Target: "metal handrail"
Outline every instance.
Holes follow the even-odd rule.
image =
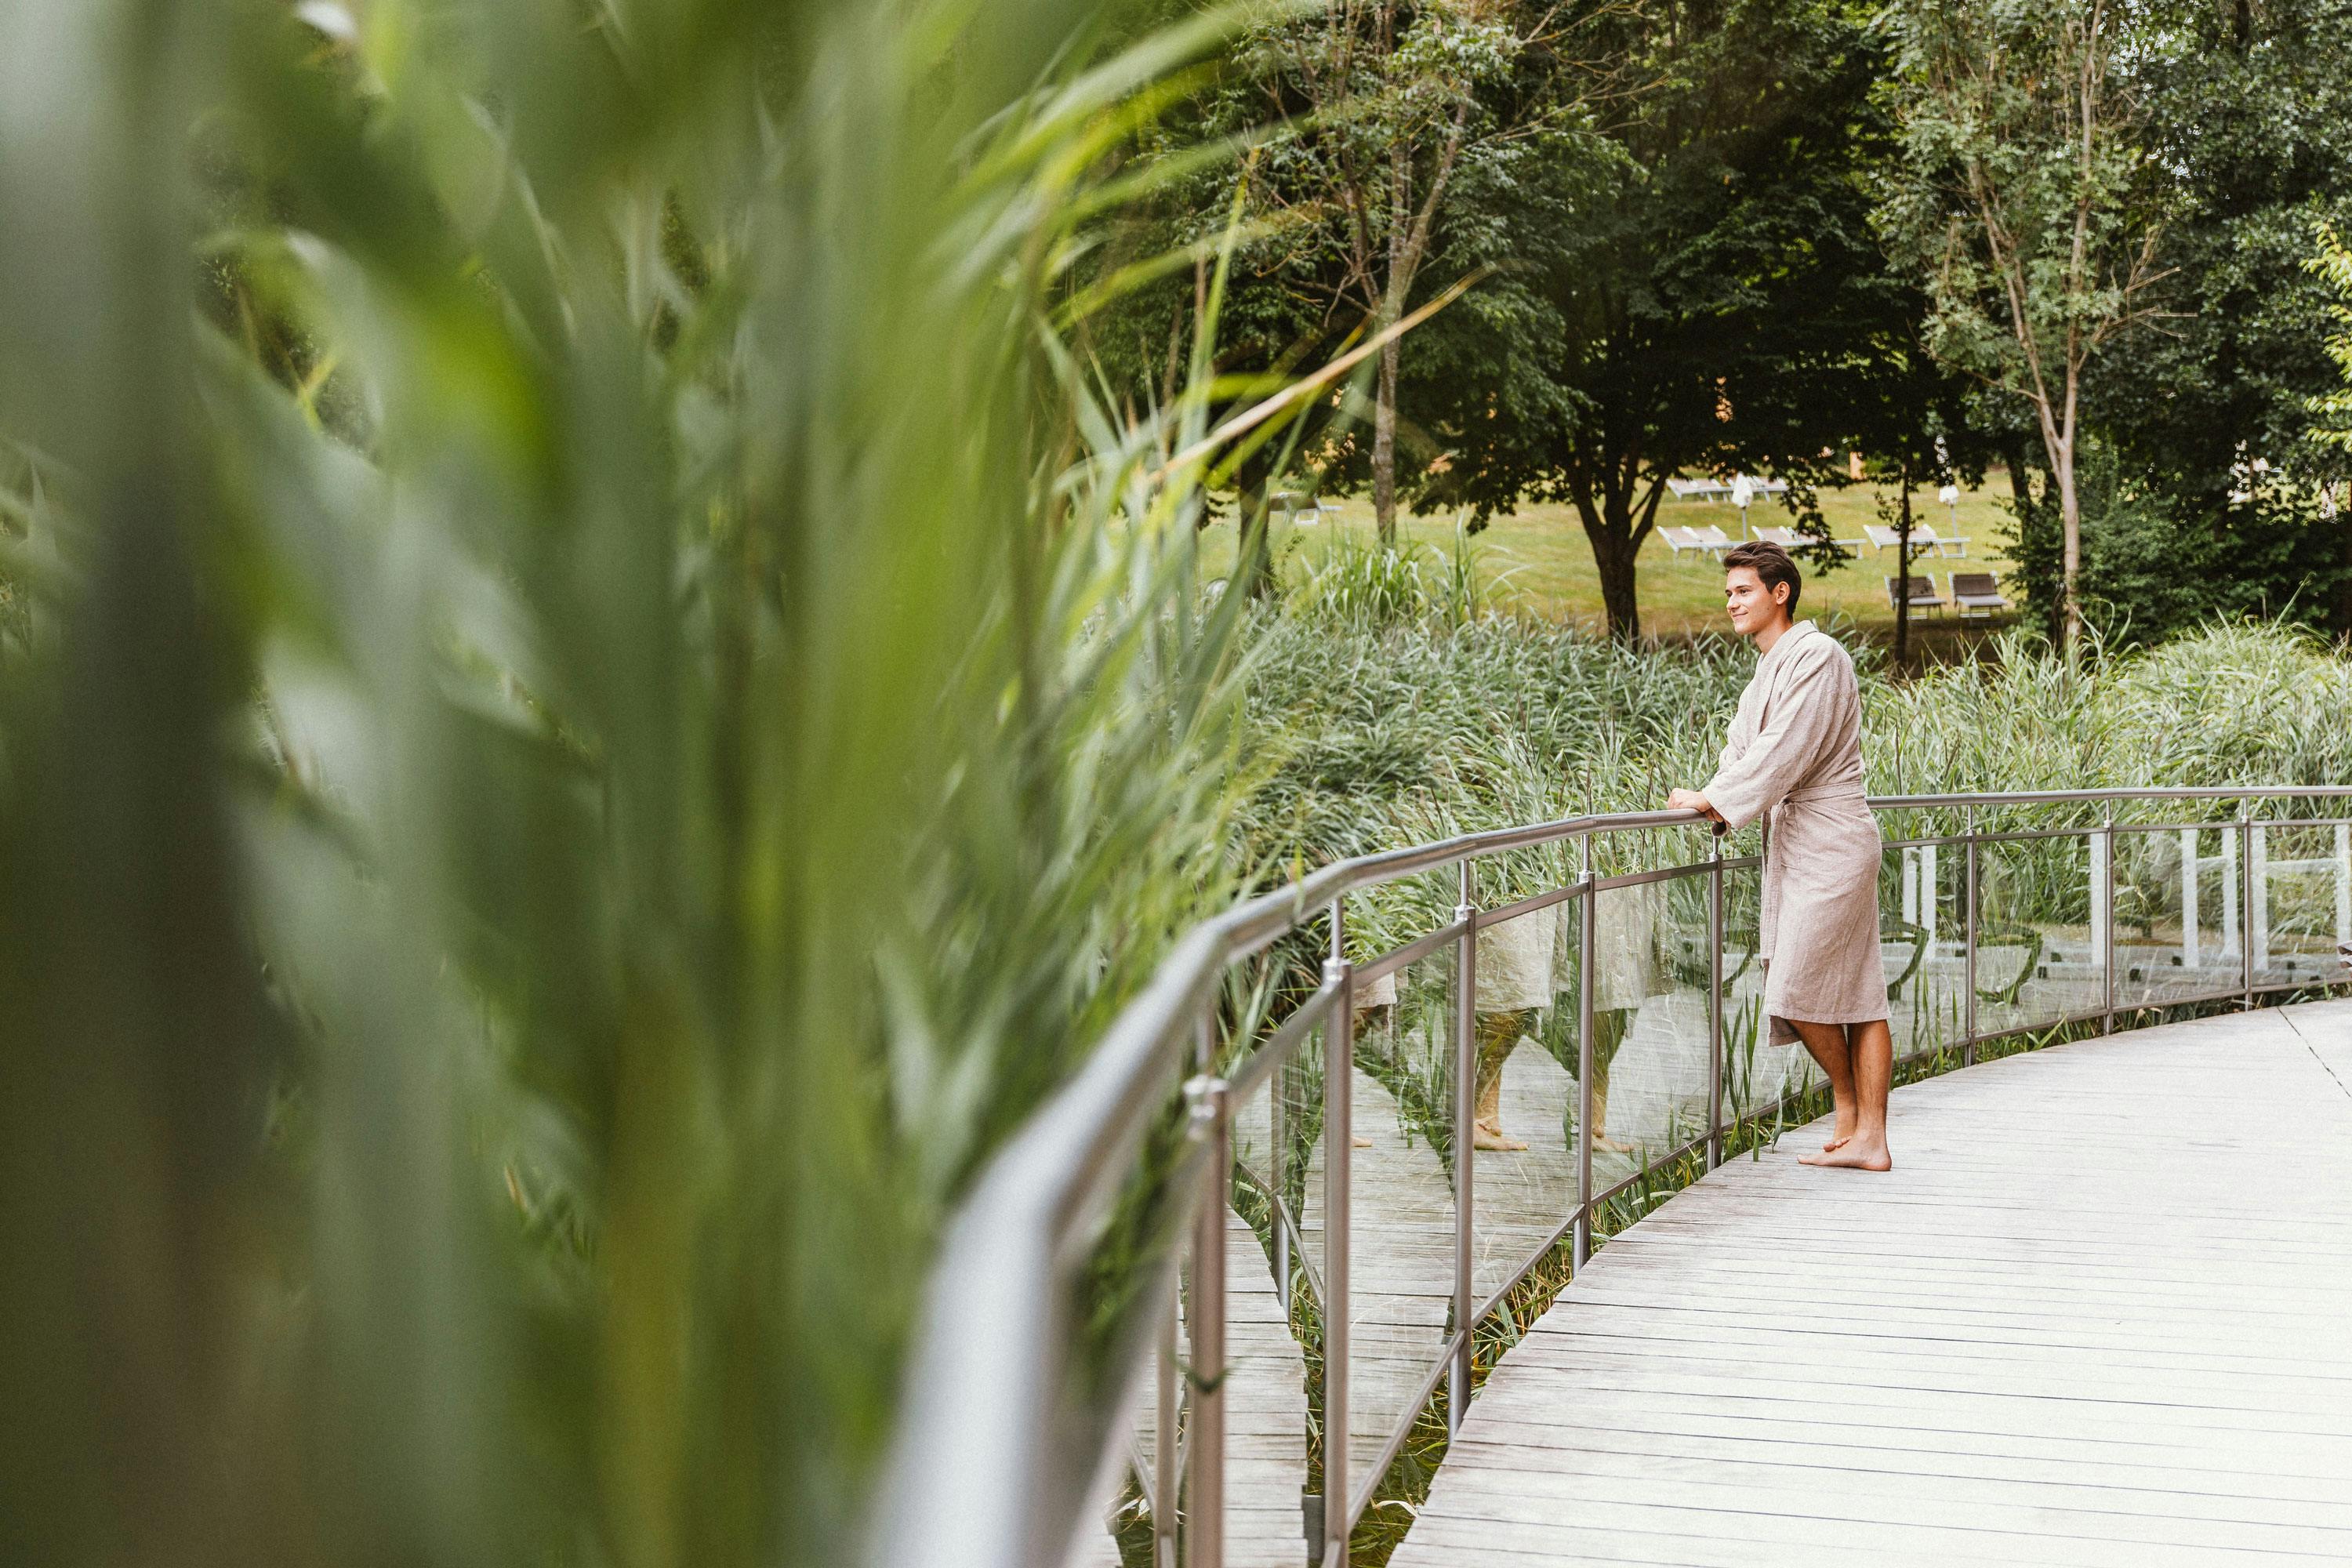
[[[1501,853],[1617,833],[1697,826],[1708,819],[1693,811],[1589,815],[1477,833],[1332,863],[1286,887],[1246,900],[1184,933],[1077,1072],[994,1156],[950,1226],[927,1292],[924,1326],[908,1369],[899,1434],[882,1480],[873,1538],[878,1563],[971,1563],[1018,1568],[1063,1561],[1096,1474],[1100,1420],[1071,1420],[1058,1374],[1074,1338],[1068,1288],[1153,1119],[1166,1114],[1171,1085],[1189,1064],[1197,1175],[1196,1296],[1213,1286],[1221,1297],[1194,1323],[1192,1462],[1204,1504],[1222,1485],[1198,1467],[1221,1464],[1223,1188],[1234,1086],[1212,1076],[1206,1022],[1228,968],[1328,912],[1333,946],[1316,1000],[1331,1013],[1334,1061],[1351,1061],[1353,970],[1341,951],[1342,911],[1348,897],[1406,877],[1461,866],[1462,900],[1443,935],[1459,942],[1456,1054],[1468,1047],[1480,915],[1470,894],[1468,863]],[[2007,836],[1978,829],[1977,814],[2011,806],[2094,804],[2108,807],[2102,823],[2060,831],[2102,842],[2105,1020],[2115,1015],[2113,860],[2114,805],[2136,800],[2242,802],[2237,819],[2198,826],[2233,834],[2242,985],[2226,994],[2253,1005],[2258,835],[2252,802],[2352,796],[2352,785],[2266,785],[2115,788],[1870,797],[1873,810],[1964,810],[1967,854],[1964,1061],[1972,1062],[1979,1036],[1975,982],[1979,843]],[[1342,1565],[1358,1489],[1347,1485],[1346,1290],[1348,1072],[1326,1072],[1326,1271],[1336,1309],[1327,1302],[1326,1488],[1339,1519],[1325,1561]],[[1706,1149],[1710,1167],[1722,1156],[1722,843],[1710,861],[1671,871],[1710,878],[1711,1089]],[[1547,896],[1582,900],[1579,1082],[1590,1102],[1593,879],[1588,847],[1584,875]],[[1472,1304],[1465,1245],[1447,1355],[1455,1421],[1467,1402]],[[1579,1206],[1570,1220],[1577,1267],[1590,1255],[1592,1207],[1590,1103],[1578,1118]],[[1465,1228],[1472,1212],[1470,1137],[1456,1127],[1457,1215]],[[1192,1542],[1194,1568],[1218,1568],[1221,1521],[1199,1521]],[[1255,1081],[1277,1063],[1263,1045],[1234,1075]],[[1466,1120],[1467,1079],[1456,1084],[1457,1120]],[[1285,1029],[1286,1049],[1307,1031]]]

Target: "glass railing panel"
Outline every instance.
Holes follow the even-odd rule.
[[[1190,1205],[1166,1202],[1171,1173],[1186,1166],[1192,1152],[1188,1101],[1181,1086],[1194,1074],[1189,1056],[1174,1068],[1162,1115],[1151,1125],[1108,1226],[1079,1277],[1079,1307],[1086,1334],[1113,1350],[1095,1370],[1080,1356],[1073,1368],[1081,1377],[1100,1375],[1100,1385],[1068,1403],[1122,1417],[1108,1424],[1095,1472],[1099,1511],[1089,1516],[1084,1530],[1082,1560],[1105,1561],[1103,1551],[1148,1550],[1161,1492],[1160,1436],[1163,1429],[1178,1434],[1169,1462],[1181,1463],[1181,1433],[1191,1416],[1177,1370],[1189,1358],[1190,1327],[1181,1280],[1193,1267],[1194,1211]],[[1163,1424],[1161,1395],[1172,1392]]]
[[[1595,897],[1593,977],[1593,1181],[1597,1192],[1631,1177],[1705,1132],[1710,1071],[1707,945],[1707,876],[1702,869],[1600,890]]]
[[[2294,988],[2336,982],[2347,977],[2347,944],[2352,944],[2352,830],[2342,824],[2256,823],[2251,830],[2255,907],[2248,924],[2255,941],[2252,980],[2256,988]]]
[[[1957,1047],[1966,1035],[1966,849],[1964,842],[1932,842],[1889,847],[1883,857],[1879,893],[1881,960],[1886,982],[1890,1028],[1897,1060]]]
[[[1299,1497],[1307,1485],[1310,1423],[1301,1329],[1319,1333],[1318,1270],[1311,1270],[1302,1226],[1309,1172],[1320,1178],[1318,1135],[1322,1123],[1323,1025],[1302,1035],[1270,1077],[1235,1107],[1232,1135],[1234,1162],[1225,1241],[1225,1364],[1226,1538],[1229,1561],[1262,1560],[1296,1543],[1299,1531]]]
[[[1415,963],[1365,985],[1359,996],[1352,1088],[1349,1449],[1353,1488],[1360,1492],[1394,1435],[1417,1415],[1433,1375],[1444,1362],[1455,1284],[1456,1220],[1453,1184],[1456,942],[1448,942]]]
[[[1481,1302],[1508,1283],[1549,1245],[1571,1216],[1578,1197],[1573,1132],[1576,1097],[1577,1009],[1575,977],[1582,900],[1574,898],[1482,929],[1477,939],[1476,1037],[1474,1107],[1481,1130],[1474,1171],[1473,1292]]]
[[[2104,868],[2092,848],[2095,834],[1987,839],[1979,846],[1978,1028],[1985,1036],[2050,1026],[2071,1016],[2099,1011],[2105,1006],[2105,933],[2094,930],[2093,901],[2104,902]]]
[[[2158,1006],[2239,991],[2242,983],[2237,935],[2237,829],[2233,826],[2176,826],[2117,830],[2115,840],[2115,921],[2116,1005],[2120,1008]]]
[[[1297,1265],[1307,1174],[1321,1118],[1321,1033],[1319,1026],[1286,1054],[1286,1060],[1234,1107],[1231,1134],[1233,1159],[1231,1201],[1237,1218],[1249,1226],[1264,1255],[1263,1279],[1228,1277],[1229,1290],[1268,1289],[1287,1300],[1292,1272]]]

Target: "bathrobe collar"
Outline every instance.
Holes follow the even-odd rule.
[[[1810,620],[1797,621],[1776,641],[1771,649],[1759,657],[1759,669],[1781,659],[1782,655],[1793,645],[1802,640],[1810,634],[1817,634],[1817,626]]]

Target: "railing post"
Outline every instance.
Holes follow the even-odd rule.
[[[1331,951],[1325,966],[1325,982],[1337,982],[1339,993],[1326,1037],[1324,1101],[1325,1187],[1323,1337],[1324,1434],[1323,1549],[1325,1568],[1348,1568],[1350,1485],[1349,1477],[1350,1294],[1349,1269],[1351,1210],[1353,992],[1352,967],[1344,955],[1343,903],[1335,900],[1331,914]]]
[[[1458,942],[1455,982],[1454,1131],[1455,1205],[1454,1324],[1458,1338],[1448,1377],[1448,1438],[1457,1433],[1471,1393],[1471,1331],[1476,1078],[1479,1047],[1476,1037],[1476,918],[1471,861],[1464,860],[1458,868],[1458,902],[1454,918],[1465,927]]]
[[[2117,931],[2115,905],[2116,874],[2115,870],[2116,847],[2112,806],[2106,812],[2102,831],[2102,947],[2104,961],[2102,1034],[2114,1033],[2116,1007],[2116,948]]]
[[[1708,926],[1709,972],[1709,1066],[1708,1134],[1706,1157],[1706,1169],[1714,1170],[1722,1163],[1724,1143],[1723,1102],[1725,1052],[1723,1031],[1724,859],[1725,827],[1718,823],[1711,834]]]
[[[1192,1415],[1187,1436],[1185,1533],[1187,1568],[1223,1568],[1224,1510],[1225,1241],[1225,1215],[1231,1175],[1230,1108],[1224,1081],[1215,1079],[1194,1079],[1185,1088],[1192,1103],[1192,1135],[1206,1144],[1203,1182],[1194,1225],[1189,1383]]]
[[[1576,1148],[1577,1203],[1572,1231],[1572,1268],[1580,1273],[1591,1255],[1592,1178],[1594,1037],[1594,927],[1598,906],[1586,841],[1580,894],[1582,903],[1579,930],[1578,1110]]]
[[[2336,900],[2335,928],[2340,963],[2352,960],[2352,825],[2338,822],[2334,828]]]
[[[1975,1065],[1978,1036],[1979,901],[1979,839],[1974,807],[1964,810],[1965,859],[1965,960],[1963,1067]]]
[[[2251,1010],[2253,1005],[2253,921],[2255,912],[2252,895],[2253,880],[2252,806],[2250,802],[2242,805],[2239,830],[2238,879],[2239,943],[2242,971],[2242,1010]]]
[[[2201,913],[2200,908],[2200,829],[2193,826],[2180,829],[2180,901],[2184,978],[2193,984],[2193,974],[2202,964],[2199,933]]]
[[[2248,826],[2248,923],[2250,983],[2258,982],[2270,963],[2268,858],[2267,823],[2253,819]]]
[[[1290,1232],[1285,1203],[1284,1157],[1286,1147],[1286,1131],[1281,1079],[1279,1066],[1268,1093],[1269,1149],[1266,1163],[1270,1184],[1269,1204],[1272,1218],[1273,1264],[1278,1301],[1286,1321],[1292,1310]]]
[[[1181,1304],[1181,1295],[1171,1302],[1162,1329],[1161,1352],[1156,1387],[1157,1400],[1154,1415],[1154,1480],[1152,1502],[1153,1560],[1156,1568],[1177,1568],[1180,1472],[1178,1409],[1181,1395],[1178,1316]]]

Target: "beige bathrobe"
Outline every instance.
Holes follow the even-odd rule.
[[[1799,622],[1764,655],[1741,698],[1717,775],[1702,790],[1709,804],[1735,828],[1768,814],[1769,839],[1762,881],[1760,950],[1766,963],[1765,1005],[1773,1044],[1792,1044],[1797,1037],[1788,1020],[1849,1024],[1889,1017],[1880,943],[1877,886],[1884,847],[1863,788],[1858,687],[1851,658],[1840,644],[1808,622]]]

